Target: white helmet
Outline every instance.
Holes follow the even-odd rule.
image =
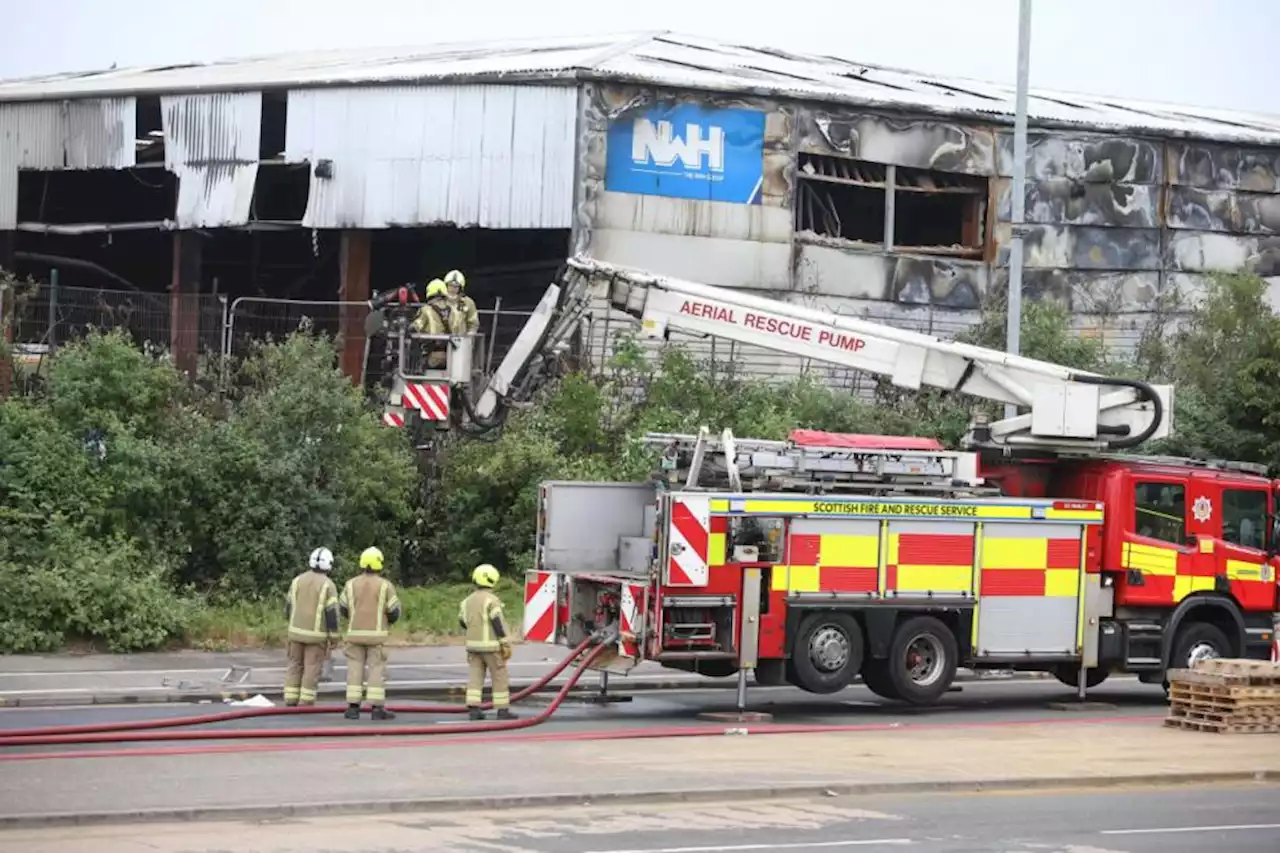
[[[466,279],[464,275],[460,270],[455,269],[447,272],[443,278],[444,283],[448,286],[456,285],[461,289],[465,289],[466,285]]]
[[[328,572],[332,569],[333,561],[333,556],[330,550],[324,547],[313,549],[310,556],[309,563],[310,568],[324,572]]]

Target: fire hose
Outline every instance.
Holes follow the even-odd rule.
[[[544,711],[525,719],[461,724],[442,729],[435,725],[359,727],[310,727],[287,729],[238,729],[207,731],[164,731],[160,730],[271,716],[289,716],[341,712],[344,706],[323,706],[243,709],[184,718],[36,728],[14,733],[0,733],[0,747],[199,740],[226,740],[283,738],[430,735],[485,733],[527,728],[541,724],[553,715],[585,672],[610,646],[597,634],[580,643],[560,664],[536,682],[512,695],[513,703],[524,699],[543,687],[566,669],[590,646],[595,645],[578,664]],[[390,707],[396,713],[457,714],[470,709],[456,705],[408,705]],[[492,709],[493,702],[485,702],[481,709]]]

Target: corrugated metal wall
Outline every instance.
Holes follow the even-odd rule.
[[[262,97],[260,92],[184,95],[161,98],[162,125],[165,136],[165,166],[180,179],[175,219],[181,229],[243,225],[249,220],[258,168]]]
[[[37,102],[0,105],[0,230],[13,229],[17,223],[18,173],[20,169],[46,170],[127,168],[135,164],[136,107],[134,98],[111,98],[61,102]]]
[[[497,228],[570,228],[572,216],[576,105],[576,90],[569,86],[476,86],[369,87],[290,91],[289,95],[286,158],[312,162],[311,192],[303,225],[318,228],[375,228],[448,224]],[[318,177],[315,165],[322,160],[332,161],[332,177]]]

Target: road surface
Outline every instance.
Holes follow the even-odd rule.
[[[859,685],[830,696],[812,696],[792,687],[752,688],[748,695],[750,709],[771,713],[776,723],[844,725],[848,724],[973,723],[1100,717],[1160,717],[1167,707],[1162,688],[1118,677],[1090,692],[1090,700],[1100,706],[1086,711],[1064,711],[1051,708],[1052,703],[1073,701],[1074,691],[1052,680],[983,681],[964,683],[933,707],[917,708],[884,701]],[[536,729],[540,733],[697,724],[699,713],[734,711],[734,691],[689,689],[636,694],[631,702],[600,706],[577,700],[566,701],[550,720]],[[192,716],[231,710],[223,704],[207,704],[102,706],[0,709],[0,731],[11,732],[34,726],[53,726]],[[208,730],[370,725],[367,714],[359,725],[335,715],[257,718],[203,727]],[[382,725],[389,727],[434,724],[443,728],[463,722],[461,718],[402,713],[397,720]],[[523,716],[534,716],[547,706],[550,697],[540,695],[516,707]],[[45,752],[50,747],[31,747]]]
[[[278,822],[135,825],[0,832],[0,847],[9,853],[190,853],[310,853],[325,849],[350,853],[745,853],[843,851],[903,851],[907,853],[1201,853],[1207,849],[1235,853],[1273,853],[1280,848],[1279,786],[1256,784],[1191,788],[1128,788],[1099,793],[1080,791],[842,797],[771,801],[600,807],[580,806],[492,813],[316,818]]]
[[[0,658],[0,706],[19,706],[25,704],[87,704],[124,700],[133,702],[162,701],[177,694],[279,691],[284,675],[284,656],[280,649],[231,653],[181,652],[122,655],[25,655]],[[464,685],[468,674],[464,653],[456,646],[389,648],[388,684],[392,690],[439,691]],[[520,685],[536,680],[564,658],[568,650],[541,644],[518,645],[509,665],[513,681]],[[646,662],[624,677],[614,676],[613,683],[622,689],[637,684],[714,685],[731,689],[735,679],[713,679],[668,669]],[[342,692],[347,670],[341,652],[334,652],[334,680],[321,685],[322,694],[337,696]],[[586,685],[596,682],[594,673],[583,680]],[[997,674],[983,676],[995,680],[1008,680]],[[972,674],[963,670],[959,677],[968,679]]]

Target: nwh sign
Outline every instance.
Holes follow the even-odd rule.
[[[605,189],[611,191],[759,205],[763,174],[764,112],[745,109],[705,109],[695,104],[670,107],[657,106],[642,114],[629,114],[613,120],[607,135]]]

